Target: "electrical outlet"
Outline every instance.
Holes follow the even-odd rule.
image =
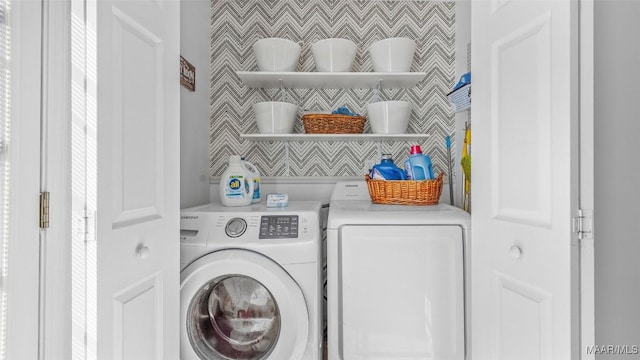
[[[363,164],[362,174],[368,174],[370,170],[377,162],[374,160],[365,160]]]

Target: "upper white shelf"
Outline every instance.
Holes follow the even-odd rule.
[[[426,77],[426,72],[420,72],[382,73],[380,72],[271,72],[237,71],[237,74],[243,83],[252,88],[293,88],[326,89],[375,89],[380,84],[381,88],[409,88],[414,86],[419,82]]]
[[[242,138],[250,139],[256,141],[348,141],[377,141],[422,140],[428,138],[430,134],[373,134],[369,133],[353,134],[313,134],[298,133],[294,134],[240,134]]]

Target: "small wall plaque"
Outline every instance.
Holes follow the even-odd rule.
[[[180,55],[180,82],[183,86],[191,91],[195,91],[195,67],[191,64],[185,59]]]

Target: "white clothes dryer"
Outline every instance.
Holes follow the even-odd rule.
[[[276,360],[286,359],[299,360],[319,360],[322,355],[321,272],[322,262],[320,220],[320,203],[309,201],[291,201],[286,208],[268,208],[263,204],[240,207],[225,207],[218,203],[181,210],[181,351],[181,360],[214,359]]]
[[[336,184],[330,203],[327,234],[327,293],[328,351],[330,360],[377,359],[413,359],[464,360],[466,347],[465,306],[465,273],[468,269],[468,245],[470,234],[470,215],[451,205],[418,206],[398,205],[378,205],[371,202],[365,181],[350,181]]]

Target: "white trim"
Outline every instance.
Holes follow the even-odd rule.
[[[43,2],[43,5],[42,124],[43,133],[41,175],[41,190],[51,192],[50,213],[50,226],[43,234],[41,249],[41,278],[42,304],[41,327],[42,345],[40,350],[41,359],[71,359],[71,353],[71,249],[71,171],[70,164],[71,160],[70,137],[71,133],[70,78],[71,71],[70,48],[71,4],[69,0]]]
[[[456,23],[455,27],[456,31],[455,58],[455,72],[454,77],[456,83],[460,76],[470,70],[469,57],[469,46],[471,39],[471,0],[458,0],[456,3]],[[462,168],[460,162],[462,151],[464,146],[465,130],[465,122],[470,122],[470,114],[471,110],[456,112],[455,117],[454,137],[452,139],[452,156],[453,162],[452,166],[454,186],[454,201],[455,205],[461,208],[463,207],[463,199],[464,193]],[[449,203],[448,194],[448,185],[443,187],[443,194],[447,194],[446,203]]]
[[[580,7],[580,94],[580,161],[580,209],[594,209],[594,88],[594,0],[580,0]],[[581,240],[580,249],[580,349],[581,359],[595,359],[594,353],[587,354],[586,350],[595,344],[595,262],[594,241],[592,236],[589,240]]]
[[[38,263],[39,243],[38,217],[39,213],[39,171],[40,155],[39,151],[40,135],[41,36],[41,1],[12,1],[12,10],[8,16],[12,30],[12,54],[11,65],[12,81],[11,90],[12,118],[11,141],[9,150],[12,167],[11,174],[9,257],[7,287],[7,318],[6,359],[37,359],[39,346],[38,335],[39,267]]]

